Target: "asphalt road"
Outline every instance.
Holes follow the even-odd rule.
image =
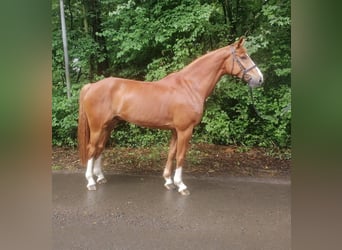
[[[291,221],[290,206],[291,185],[289,180],[222,177],[195,178],[184,175],[183,180],[191,192],[191,196],[183,196],[174,191],[168,191],[163,187],[164,181],[162,177],[107,175],[108,182],[97,187],[97,191],[86,191],[86,181],[83,174],[75,174],[53,173],[53,249],[92,249],[96,250],[109,249],[137,249],[141,250],[162,249],[239,249],[264,250],[291,249]]]

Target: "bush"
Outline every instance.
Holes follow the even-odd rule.
[[[65,87],[61,84],[57,84],[53,87],[52,106],[52,141],[53,145],[61,146],[63,145],[72,147],[77,146],[77,137],[78,115],[78,101],[79,89],[80,85],[74,85],[72,93],[73,93],[72,98],[68,99],[65,91]]]
[[[198,141],[203,141],[216,144],[237,144],[249,146],[261,146],[268,147],[272,146],[285,147],[290,147],[291,143],[291,113],[290,106],[291,95],[290,88],[286,86],[281,86],[269,89],[265,88],[253,89],[255,103],[253,103],[248,91],[248,87],[238,82],[230,81],[224,78],[218,85],[207,102],[207,107],[203,117],[202,122],[196,130],[195,139]],[[256,112],[256,108],[260,114]]]
[[[162,130],[148,129],[136,126],[136,125],[124,122],[118,125],[114,130],[111,135],[110,141],[109,143],[113,145],[114,144],[121,146],[128,147],[149,147],[153,145],[166,145],[171,137],[170,132],[166,130]]]

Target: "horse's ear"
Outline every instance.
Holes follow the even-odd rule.
[[[245,41],[245,37],[243,36],[241,36],[237,42],[237,46],[235,47],[239,48],[241,45],[242,47]]]

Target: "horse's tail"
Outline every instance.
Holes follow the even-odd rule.
[[[88,159],[88,146],[90,137],[90,133],[88,121],[87,116],[84,110],[83,104],[84,100],[84,97],[90,87],[90,84],[86,84],[88,85],[83,86],[80,92],[79,103],[79,108],[78,129],[78,147],[80,159],[82,165],[86,165],[86,163]]]

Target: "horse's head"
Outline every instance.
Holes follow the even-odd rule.
[[[252,59],[248,56],[246,48],[243,45],[245,40],[242,36],[238,41],[229,46],[230,52],[231,54],[225,63],[225,66],[227,73],[238,77],[248,83],[250,87],[255,87],[260,86],[263,82],[263,76],[261,72]]]

